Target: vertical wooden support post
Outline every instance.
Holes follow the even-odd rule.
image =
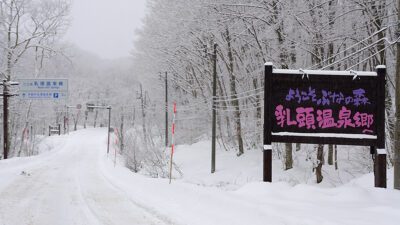
[[[384,188],[388,187],[387,186],[387,179],[386,160],[386,150],[384,149],[376,149],[375,156],[374,165],[375,187]]]
[[[49,126],[49,136],[51,136],[51,126]]]
[[[377,73],[378,77],[377,88],[377,113],[376,117],[377,133],[377,144],[376,149],[374,152],[375,157],[374,158],[374,169],[375,183],[375,187],[386,188],[387,184],[386,158],[385,141],[385,88],[386,66],[377,66]]]
[[[272,182],[272,137],[271,116],[272,116],[271,111],[272,91],[271,93],[272,85],[272,77],[273,67],[272,63],[266,63],[265,66],[264,94],[264,117],[263,140],[263,182]]]
[[[61,134],[61,124],[58,124],[58,133],[60,137]]]

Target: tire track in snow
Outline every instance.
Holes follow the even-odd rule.
[[[76,175],[79,183],[81,195],[87,207],[100,223],[105,224],[151,224],[158,225],[165,224],[164,218],[160,219],[152,213],[149,213],[148,211],[134,203],[125,192],[122,192],[117,189],[104,178],[99,169],[98,159],[96,161],[96,156],[104,149],[103,142],[98,140],[105,140],[106,136],[101,133],[101,138],[98,137],[94,138],[93,137],[81,138],[81,143],[79,144],[81,151],[77,167],[80,172]]]
[[[103,174],[102,174],[105,180],[118,191],[123,193],[127,196],[131,203],[135,205],[145,211],[154,216],[165,223],[171,225],[180,225],[167,216],[159,212],[153,208],[146,206],[145,205],[133,200],[126,191],[114,184]]]
[[[21,167],[21,163],[10,162],[7,167],[13,169],[8,172],[11,177],[18,176],[0,190],[0,225],[39,224],[75,224],[79,225],[100,224],[114,224],[118,225],[129,224],[155,224],[160,225],[166,223],[132,202],[126,194],[117,191],[98,171],[96,157],[104,143],[99,143],[105,134],[96,130],[89,130],[85,131],[79,131],[67,138],[67,142],[62,145],[59,150],[49,156],[38,156],[31,160],[38,161],[26,167]],[[32,175],[24,176],[15,173],[22,169]]]

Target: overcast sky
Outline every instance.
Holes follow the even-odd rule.
[[[83,49],[94,53],[104,58],[111,59],[128,56],[133,47],[134,33],[136,28],[140,27],[142,18],[145,16],[145,10],[146,0],[73,0],[72,15],[72,23],[70,28],[66,35],[66,39]]]

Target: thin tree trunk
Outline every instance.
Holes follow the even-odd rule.
[[[86,125],[88,117],[88,111],[85,111],[85,115],[84,124],[84,129],[86,129]]]
[[[280,10],[279,1],[272,1],[272,5],[274,10],[274,19],[276,24],[278,24],[277,29],[276,27],[275,32],[277,36],[280,55],[279,54],[280,63],[280,67],[283,69],[288,69],[289,67],[288,62],[289,64],[289,59],[288,52],[285,46],[284,32],[283,21],[281,20],[279,21],[280,18],[277,16],[281,13]],[[293,167],[292,162],[292,143],[286,143],[285,146],[285,150],[286,154],[285,159],[285,169],[289,169]]]
[[[337,151],[337,145],[334,145],[334,150],[335,164],[335,170],[338,170],[338,166]]]
[[[79,120],[81,111],[79,110],[76,116],[76,120],[74,117],[74,131],[78,130],[77,129],[77,124]]]
[[[285,146],[286,151],[285,158],[285,170],[288,170],[293,168],[293,164],[292,151],[292,143],[286,143]]]
[[[241,125],[240,108],[239,101],[237,98],[236,81],[236,77],[234,73],[234,62],[232,50],[230,34],[228,29],[226,29],[226,38],[227,42],[228,54],[229,64],[228,69],[230,76],[230,87],[231,95],[233,100],[231,101],[232,107],[233,105],[235,109],[234,114],[234,118],[236,125],[236,136],[237,138],[239,151],[237,155],[239,156],[243,154],[244,154],[243,141],[242,136]]]
[[[397,51],[396,72],[396,100],[395,98],[396,105],[396,113],[395,117],[396,117],[395,133],[395,137],[394,141],[395,145],[394,152],[394,188],[400,190],[400,42],[397,42]],[[400,8],[400,0],[398,0],[398,8]],[[398,31],[400,31],[400,24],[398,24],[397,29],[398,27]],[[398,19],[400,22],[400,13],[398,13]]]
[[[28,127],[29,123],[28,119],[30,114],[31,109],[32,101],[30,101],[28,107],[28,108],[25,119],[25,124],[24,128],[22,132],[21,138],[21,142],[19,150],[17,156],[20,157],[22,152],[23,146],[25,139],[25,134]]]
[[[146,122],[144,121],[146,121],[145,117],[146,119],[145,106],[145,96],[143,95],[142,84],[140,84],[140,97],[141,101],[142,117],[142,126],[144,141],[146,144],[147,147],[147,137],[146,126]]]
[[[93,124],[94,128],[96,128],[96,124],[98,116],[98,110],[96,110],[94,120],[94,126]]]
[[[329,147],[328,150],[329,148],[328,153],[328,165],[333,165],[333,150],[334,152],[333,148],[334,150],[333,144],[332,146],[331,144],[327,146]]]
[[[120,129],[118,133],[119,139],[120,154],[123,154],[124,148],[124,115],[122,112],[121,118],[121,122]]]
[[[318,145],[317,156],[317,160],[316,175],[317,183],[321,183],[323,179],[322,173],[323,157],[323,151],[324,145]]]

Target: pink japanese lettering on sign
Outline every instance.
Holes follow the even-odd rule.
[[[343,106],[339,113],[339,120],[337,122],[338,125],[336,126],[339,128],[343,127],[344,128],[351,127],[355,127],[355,125],[356,124],[352,123],[351,114],[351,110],[349,110],[344,106]]]
[[[314,108],[312,107],[307,108],[299,107],[296,110],[297,113],[296,118],[297,121],[299,125],[299,129],[300,128],[305,126],[307,129],[316,129],[315,125],[315,121],[314,114],[313,115]]]
[[[317,116],[318,126],[324,129],[327,128],[336,127],[337,125],[337,124],[332,116],[332,109],[326,109],[324,110],[317,110]]]
[[[296,125],[298,123],[295,121],[291,121],[290,116],[290,109],[285,109],[285,111],[282,105],[280,105],[276,107],[275,115],[278,121],[278,125],[282,127],[284,127],[285,123],[285,120],[288,126]]]
[[[275,110],[275,114],[278,126],[283,127],[297,126],[299,128],[303,128],[315,130],[318,126],[319,129],[336,128],[344,128],[342,129],[358,127],[356,128],[364,128],[363,133],[372,133],[374,132],[370,129],[374,122],[374,115],[366,113],[354,112],[344,106],[343,105],[337,116],[338,120],[335,121],[332,109],[321,109],[315,110],[314,107],[297,107],[294,116],[295,120],[292,120],[291,114],[291,110],[288,108],[286,108],[282,105],[278,105]]]

